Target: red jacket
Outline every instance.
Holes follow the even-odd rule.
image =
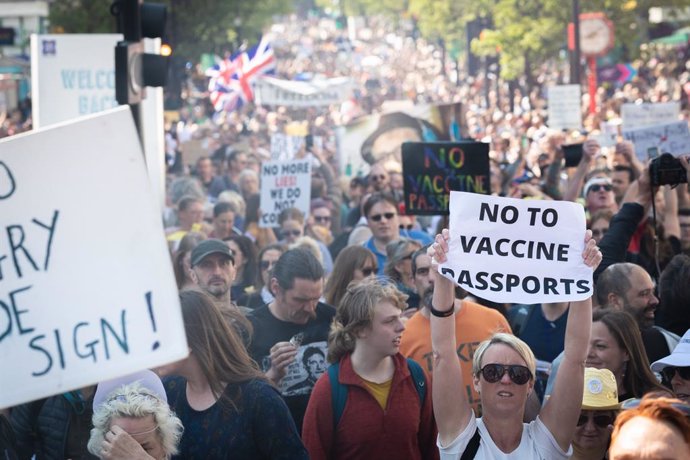
[[[312,460],[331,459],[428,459],[435,460],[439,458],[436,442],[437,431],[432,411],[431,388],[428,382],[425,400],[421,409],[419,396],[404,357],[399,353],[394,356],[395,369],[385,412],[365,386],[361,377],[354,372],[349,354],[340,359],[339,382],[348,386],[347,401],[335,433],[333,431],[333,418],[331,396],[331,385],[328,372],[322,375],[313,388],[304,419],[302,438]]]

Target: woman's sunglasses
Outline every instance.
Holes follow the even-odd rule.
[[[378,268],[376,267],[368,267],[366,268],[362,268],[361,271],[364,277],[366,277],[370,276],[378,271]]]
[[[532,377],[531,371],[526,366],[518,365],[486,364],[480,371],[481,374],[488,383],[495,383],[501,380],[507,371],[509,377],[512,382],[518,385],[525,385]]]
[[[577,426],[581,426],[586,424],[589,419],[591,418],[596,426],[601,428],[605,428],[614,423],[615,417],[605,414],[598,415],[588,414],[590,415],[581,414],[577,422]]]
[[[686,380],[690,380],[690,366],[684,367],[680,367],[666,366],[661,372],[666,381],[669,382],[672,380],[676,373],[681,377],[679,378]]]

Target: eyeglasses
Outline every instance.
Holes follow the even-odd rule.
[[[672,380],[676,373],[684,380],[690,380],[690,366],[683,367],[679,367],[667,366],[661,372],[666,381],[669,382]]]
[[[364,277],[367,277],[372,275],[373,274],[377,273],[378,269],[377,267],[366,267],[368,268],[364,268],[360,269]]]
[[[590,185],[589,191],[592,191],[597,192],[602,190],[607,191],[607,192],[612,190],[612,186],[608,184],[595,184],[591,186]]]
[[[589,414],[590,415],[581,414],[577,422],[577,426],[581,426],[586,424],[589,419],[592,419],[594,424],[598,427],[605,428],[614,423],[615,419],[612,415],[606,414],[597,415]]]
[[[296,237],[301,235],[302,233],[302,231],[298,229],[293,229],[295,230],[283,230],[281,233],[283,237],[295,236]]]
[[[413,229],[414,225],[413,224],[409,224],[405,225],[404,224],[400,224],[399,227],[400,230],[408,230],[408,231]]]
[[[314,220],[317,222],[322,222],[327,223],[331,221],[331,217],[329,216],[320,216],[314,215]]]
[[[488,383],[495,383],[501,380],[503,376],[507,372],[511,381],[518,385],[525,385],[532,377],[531,371],[526,366],[518,365],[486,364],[480,371],[481,374]]]
[[[261,261],[260,262],[260,266],[261,270],[267,270],[271,268],[275,265],[276,262],[274,261],[263,260]]]
[[[369,219],[375,222],[380,222],[384,216],[386,220],[391,220],[396,214],[392,212],[387,212],[389,213],[385,213],[373,215],[369,217]]]

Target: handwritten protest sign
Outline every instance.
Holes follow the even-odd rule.
[[[560,85],[548,87],[548,127],[554,129],[578,129],[582,126],[581,115],[581,90],[580,85]]]
[[[0,408],[71,390],[146,368],[162,365],[186,357],[187,348],[176,287],[158,207],[148,179],[143,156],[129,107],[121,107],[0,141],[0,321],[0,358],[4,371],[0,373]]]
[[[264,228],[279,227],[278,216],[285,209],[294,207],[302,211],[306,217],[309,213],[311,189],[311,160],[295,160],[297,161],[281,162],[272,161],[261,163],[261,181],[260,208],[262,213],[259,223],[260,227]]]
[[[271,143],[270,147],[271,151],[271,159],[275,161],[286,161],[293,160],[297,154],[305,144],[305,140],[304,136],[293,136],[281,133],[275,133],[271,135]]]
[[[684,121],[680,121],[672,123],[658,125],[623,131],[623,135],[624,139],[630,141],[634,144],[636,156],[645,163],[649,157],[650,149],[655,154],[668,153],[677,156],[690,153],[690,132],[688,128],[688,122]]]
[[[451,237],[447,262],[440,265],[439,271],[471,293],[495,302],[534,303],[582,300],[591,296],[593,287],[592,270],[583,263],[581,255],[584,249],[585,215],[582,205],[569,202],[512,199],[461,192],[450,192],[450,230]]]
[[[448,142],[425,143],[418,142],[407,142],[402,145],[403,172],[406,213],[418,215],[447,215],[450,190],[489,194],[490,190],[489,144],[477,142],[452,143]]]
[[[342,77],[310,81],[310,82],[286,80],[265,76],[253,82],[257,103],[263,105],[277,105],[291,107],[315,107],[341,103],[349,97],[352,91],[353,83],[349,77]]]
[[[621,113],[623,129],[628,130],[649,126],[677,122],[679,117],[680,109],[680,102],[670,102],[666,103],[643,103],[639,104],[631,103],[626,103],[621,106]]]

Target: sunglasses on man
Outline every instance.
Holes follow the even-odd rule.
[[[589,191],[598,192],[602,190],[606,191],[608,192],[612,190],[612,186],[608,184],[593,184],[589,189]]]
[[[396,214],[392,212],[387,212],[389,213],[376,214],[369,217],[369,219],[375,222],[379,222],[384,218],[388,221],[390,221]]]

